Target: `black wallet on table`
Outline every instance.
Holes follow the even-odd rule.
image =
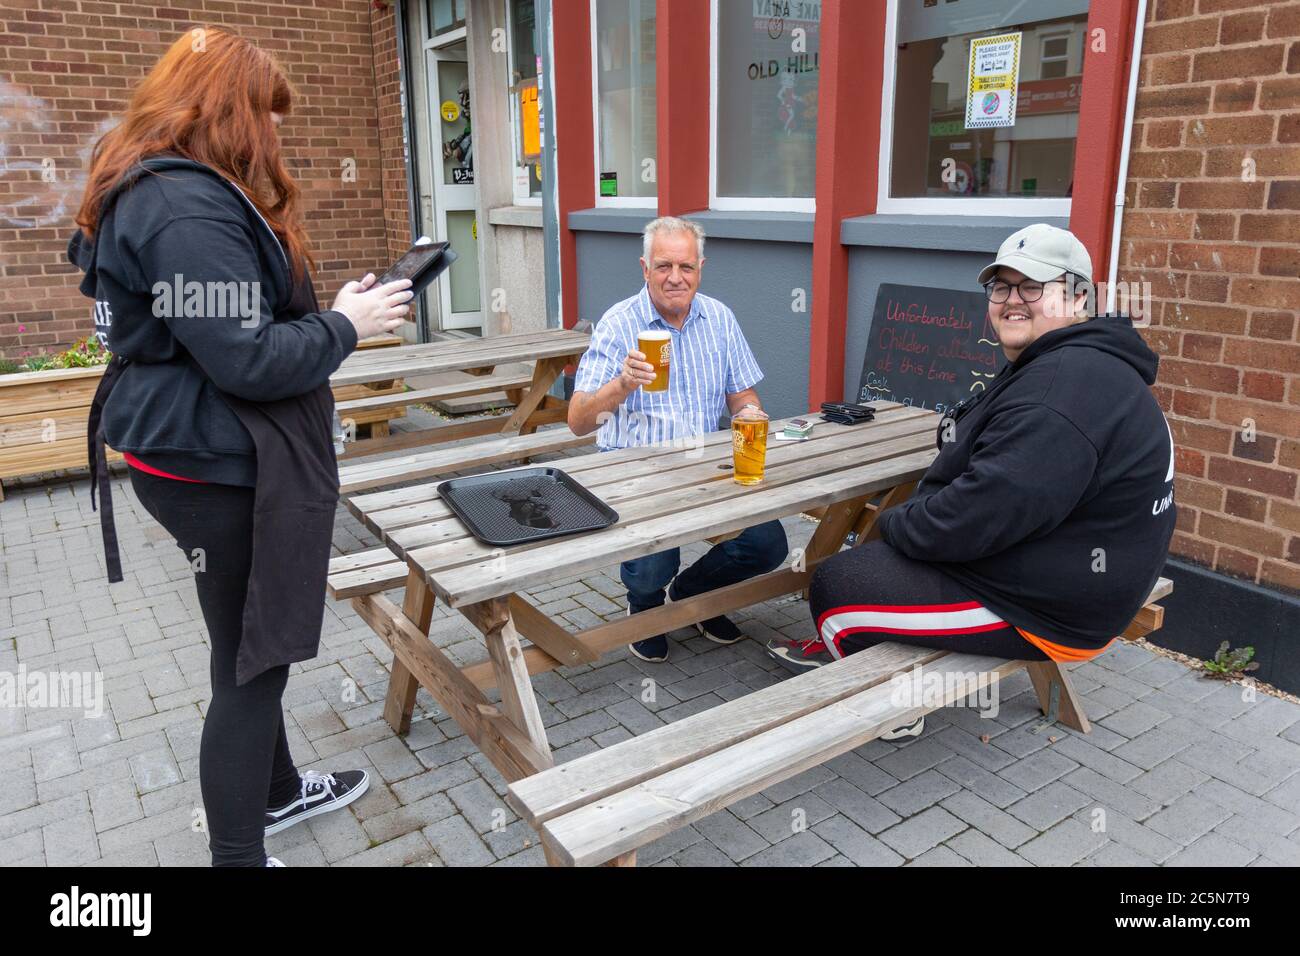
[[[823,420],[846,425],[854,425],[874,420],[874,408],[866,405],[847,403],[823,403],[821,407]]]

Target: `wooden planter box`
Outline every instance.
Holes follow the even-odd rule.
[[[87,368],[49,370],[0,375],[0,480],[57,470],[88,467],[86,425],[91,404],[105,366]],[[374,384],[342,386],[334,390],[336,401],[390,394],[406,390],[402,380]],[[358,425],[367,425],[372,436],[387,435],[389,421],[405,416],[405,406],[373,410],[353,416]],[[400,338],[390,336],[368,341],[361,347],[386,347],[400,344]],[[122,460],[121,454],[109,449],[106,456],[110,462]],[[0,501],[5,497],[0,484]]]
[[[0,375],[0,479],[88,465],[86,426],[89,409],[104,369],[100,366],[80,369],[60,369]],[[121,460],[121,454],[108,450],[109,461]],[[3,488],[0,484],[0,501],[3,497]]]

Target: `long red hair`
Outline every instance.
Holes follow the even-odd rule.
[[[296,281],[304,262],[315,268],[299,209],[300,190],[284,164],[271,113],[289,114],[295,92],[274,56],[222,26],[196,27],[179,37],[136,88],[121,122],[97,141],[91,157],[88,184],[76,220],[88,237],[94,237],[104,196],[138,160],[163,152],[175,153],[215,169],[242,188],[287,248]]]

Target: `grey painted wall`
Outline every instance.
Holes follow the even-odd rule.
[[[712,238],[706,241],[706,261],[700,291],[725,303],[733,310],[766,377],[757,389],[767,411],[777,418],[809,412],[807,395],[809,372],[812,249],[811,244]],[[614,303],[637,293],[644,284],[639,264],[641,245],[640,235],[602,231],[577,233],[579,318],[594,322]],[[806,311],[795,313],[792,307],[794,289],[806,290]]]
[[[847,327],[843,401],[855,400],[878,290],[881,283],[889,283],[980,292],[976,279],[979,271],[996,257],[990,252],[957,252],[910,248],[859,247],[850,249]]]

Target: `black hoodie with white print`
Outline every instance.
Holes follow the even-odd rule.
[[[1158,358],[1124,316],[1103,316],[1042,335],[996,378],[988,390],[940,427],[941,451],[909,501],[881,515],[882,538],[906,556],[932,564],[967,587],[975,598],[1014,626],[1055,643],[1083,650],[1097,650],[1122,633],[1142,606],[1164,565],[1175,524],[1173,440],[1167,423],[1149,388],[1156,378]]]
[[[85,272],[80,291],[95,299],[96,331],[102,343],[127,362],[103,409],[107,444],[161,470],[210,481],[251,487],[257,482],[256,451],[250,434],[222,396],[227,394],[253,402],[266,402],[309,393],[325,383],[356,345],[355,327],[338,311],[302,312],[300,304],[315,297],[295,289],[285,251],[273,231],[238,187],[209,166],[178,156],[160,155],[135,165],[108,196],[93,242],[78,229],[69,242],[67,258]],[[296,285],[311,284],[305,272]]]

